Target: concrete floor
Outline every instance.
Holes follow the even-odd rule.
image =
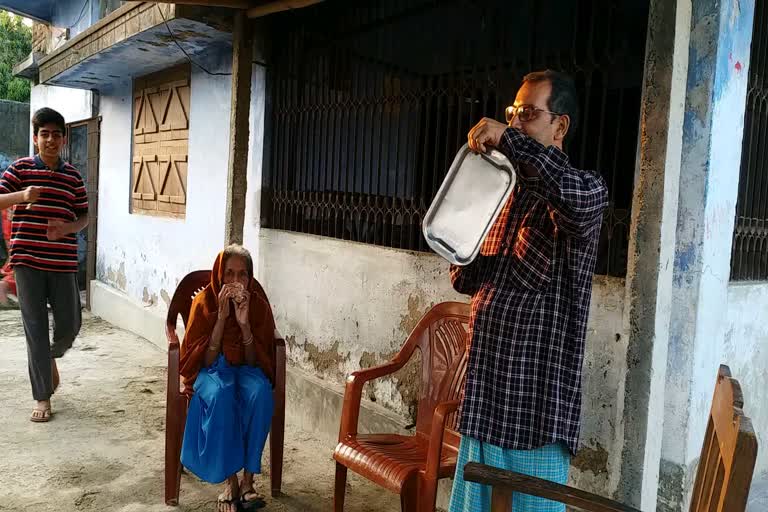
[[[188,474],[183,475],[179,508],[166,507],[163,502],[163,474],[166,354],[146,341],[90,316],[85,316],[80,338],[59,365],[62,384],[52,401],[54,416],[49,424],[33,424],[28,418],[33,404],[27,375],[25,342],[18,310],[0,310],[0,402],[4,405],[0,421],[0,511],[109,511],[132,512],[214,510],[219,487],[201,483]],[[286,495],[276,500],[268,497],[266,510],[285,511],[331,511],[334,470],[330,447],[313,436],[287,425],[283,491]],[[399,511],[399,501],[396,496],[350,475],[346,511]],[[268,475],[262,475],[257,485],[258,490],[268,495]]]

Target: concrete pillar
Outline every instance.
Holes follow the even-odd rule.
[[[691,0],[652,0],[650,4],[645,69],[640,121],[640,137],[634,191],[627,277],[625,322],[629,336],[624,396],[623,431],[624,446],[616,499],[646,510],[652,510],[656,502],[663,416],[664,376],[666,366],[671,293],[683,123],[683,110],[686,86]]]
[[[693,0],[692,12],[678,217],[677,223],[667,370],[660,488],[658,511],[687,510],[694,476],[706,427],[718,366],[721,362],[726,318],[731,248],[738,186],[751,38],[753,28],[754,0]]]
[[[249,120],[250,113],[253,48],[253,35],[252,24],[243,11],[239,11],[235,16],[233,40],[232,91],[231,107],[229,161],[228,171],[225,240],[226,244],[243,242],[243,229],[245,214],[247,191],[249,136],[250,131]]]

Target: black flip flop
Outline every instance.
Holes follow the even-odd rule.
[[[266,506],[266,502],[264,500],[259,494],[254,491],[249,491],[244,493],[240,498],[240,510],[247,511],[255,510],[260,509]],[[255,495],[258,497],[251,500],[247,500],[246,497],[248,495]]]

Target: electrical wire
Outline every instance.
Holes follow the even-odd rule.
[[[76,21],[66,28],[70,29],[74,28],[77,24],[79,24],[83,17],[86,11],[86,7],[91,4],[91,0],[84,0],[84,2],[79,15]]]
[[[162,18],[167,31],[169,35],[175,44],[183,53],[190,63],[210,76],[232,76],[231,72],[226,73],[222,72],[213,72],[207,69],[199,63],[194,60],[182,46],[171,29],[159,5],[155,4]],[[255,60],[251,62],[266,68],[267,66],[265,62]]]

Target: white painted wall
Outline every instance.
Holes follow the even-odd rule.
[[[353,371],[386,360],[399,349],[413,326],[434,303],[450,300],[468,301],[468,297],[453,292],[448,275],[448,264],[437,256],[428,255],[269,229],[261,229],[258,275],[272,302],[278,327],[287,340],[289,360],[295,365],[322,378],[341,392],[345,376]],[[624,280],[596,277],[588,333],[584,388],[585,394],[582,441],[585,449],[583,457],[575,459],[572,480],[583,488],[609,495],[616,489],[621,451],[619,431],[623,409],[623,385],[626,369],[627,336],[623,330]],[[373,390],[378,402],[404,416],[408,413],[395,380],[378,380]]]
[[[209,267],[224,245],[231,99],[231,76],[210,76],[193,66],[191,86],[189,156],[186,217],[182,219],[130,214],[131,128],[132,124],[131,93],[129,87],[101,99],[102,129],[101,137],[100,200],[97,266],[97,279],[122,292],[149,311],[160,315],[165,312],[179,280],[190,271]],[[258,237],[265,98],[265,69],[254,65],[251,110],[250,153],[244,243],[258,259]],[[207,55],[203,63],[207,69],[216,72],[230,72],[231,54]]]
[[[625,393],[625,381],[627,373],[627,351],[629,339],[624,320],[625,310],[625,283],[623,279],[595,275],[593,282],[593,290],[588,325],[584,366],[581,447],[582,452],[572,462],[574,467],[570,475],[571,483],[581,489],[587,489],[605,496],[612,496],[619,483],[623,444],[623,421]]]
[[[466,297],[454,293],[445,273],[446,266],[441,259],[408,252],[314,236],[267,229],[262,229],[258,276],[272,301],[277,324],[283,335],[292,339],[288,344],[288,356],[295,365],[337,383],[341,389],[347,374],[361,367],[361,359],[390,355],[398,350],[415,324],[432,304],[446,300],[466,301]],[[380,383],[375,389],[381,403],[401,413],[408,413],[392,383]]]
[[[252,86],[250,110],[250,132],[246,206],[243,233],[243,245],[251,251],[255,263],[259,258],[259,237],[261,222],[261,200],[262,188],[265,116],[266,78],[266,71],[264,67],[254,64],[252,76]]]
[[[92,93],[89,91],[52,86],[42,85],[36,85],[31,88],[30,103],[30,116],[33,116],[35,111],[41,108],[46,107],[53,108],[63,115],[67,123],[87,119],[92,117]],[[30,155],[33,150],[32,133],[30,130]]]
[[[727,321],[723,355],[723,362],[729,365],[733,375],[741,384],[744,397],[744,413],[751,418],[758,439],[758,457],[755,472],[755,479],[762,474],[768,473],[768,452],[765,448],[768,441],[768,400],[764,394],[768,386],[768,302],[768,282],[758,284],[731,284],[728,289]]]
[[[687,451],[690,460],[698,458],[705,435],[711,405],[711,398],[715,380],[720,363],[725,360],[720,347],[725,334],[722,298],[731,291],[727,284],[730,276],[731,242],[733,237],[738,185],[739,165],[741,161],[742,135],[744,127],[744,110],[748,73],[733,71],[726,84],[721,85],[714,102],[709,180],[707,184],[708,197],[704,210],[704,242],[700,256],[706,265],[700,280],[699,299],[700,314],[697,319],[696,332],[702,335],[693,357],[693,387],[690,399],[690,419]],[[749,48],[749,42],[741,43],[740,49]],[[752,16],[748,16],[748,26],[752,27]],[[728,19],[722,23],[733,23]]]
[[[674,510],[687,508],[697,461],[701,452],[719,365],[725,361],[723,351],[727,313],[731,251],[739,175],[754,6],[754,2],[718,2],[714,0],[701,0],[693,11],[681,174],[669,352],[665,393],[664,440],[662,458],[680,468],[681,480],[675,483]]]
[[[186,218],[180,219],[133,214],[129,213],[131,178],[131,141],[132,109],[131,92],[128,88],[101,99],[102,125],[101,137],[97,279],[124,292],[131,299],[151,309],[165,310],[179,280],[191,270],[210,268],[216,255],[223,248],[231,87],[231,79],[227,76],[210,76],[193,67],[191,83],[189,150]]]

